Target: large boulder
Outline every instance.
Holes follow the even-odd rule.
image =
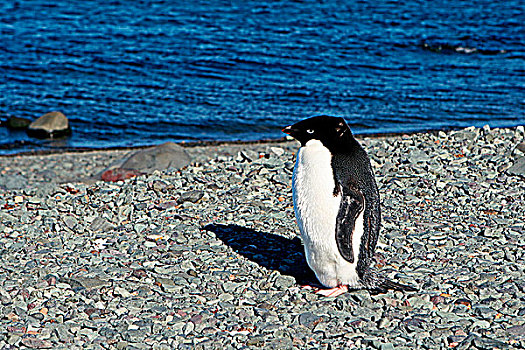
[[[184,148],[172,142],[168,142],[157,146],[140,150],[134,153],[130,156],[117,164],[106,169],[101,175],[102,180],[107,181],[117,181],[126,179],[138,175],[151,173],[156,170],[177,170],[190,164],[191,160]]]
[[[45,114],[31,123],[27,129],[27,134],[32,137],[41,138],[57,138],[69,135],[71,131],[68,120],[65,115],[60,112],[56,111]]]
[[[155,170],[174,169],[179,169],[190,164],[190,158],[183,147],[172,142],[166,142],[166,143],[153,147],[138,151],[130,156],[120,167],[124,169],[131,169],[146,173],[150,173]]]

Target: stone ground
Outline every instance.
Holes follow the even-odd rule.
[[[320,297],[300,285],[316,282],[306,263],[294,220],[290,185],[297,143],[289,142],[187,148],[195,162],[177,172],[160,172],[112,183],[95,181],[93,177],[131,151],[127,150],[12,157],[0,157],[0,349],[29,348],[76,349],[247,349],[251,348],[374,349],[493,349],[525,347],[525,192],[524,175],[509,170],[523,155],[524,127],[509,129],[470,128],[458,131],[359,139],[371,156],[382,198],[383,225],[374,265],[392,279],[419,287],[417,292],[374,294],[362,290],[350,292],[335,299]]]

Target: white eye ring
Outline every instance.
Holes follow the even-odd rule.
[[[312,129],[308,129],[305,131],[309,134],[313,134],[314,132],[314,130]]]

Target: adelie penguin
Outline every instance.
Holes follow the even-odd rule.
[[[349,127],[343,118],[324,116],[316,116],[284,128],[283,132],[297,139],[302,144],[298,152],[293,174],[293,202],[297,221],[304,245],[307,263],[322,285],[331,289],[321,289],[316,292],[326,296],[337,296],[346,292],[350,289],[365,289],[383,291],[389,289],[413,291],[413,287],[402,285],[387,279],[376,272],[371,266],[380,229],[380,197],[368,155],[354,137]]]

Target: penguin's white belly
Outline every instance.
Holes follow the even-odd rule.
[[[331,152],[317,140],[311,140],[298,151],[293,177],[293,200],[296,218],[305,248],[307,263],[314,272],[319,280],[324,286],[332,288],[341,285],[348,285],[356,288],[359,284],[359,278],[356,271],[360,241],[363,231],[363,213],[361,213],[356,221],[352,244],[354,257],[354,263],[350,263],[341,256],[336,241],[335,233],[337,216],[340,208],[341,194],[334,196],[335,183],[331,163]]]

